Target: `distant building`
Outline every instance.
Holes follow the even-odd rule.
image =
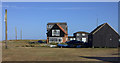
[[[51,43],[54,42],[58,43],[65,42],[68,40],[68,32],[67,23],[48,23],[47,26],[47,43]]]
[[[110,48],[110,47],[114,48],[112,47],[118,47],[119,39],[119,34],[107,23],[105,23],[99,26],[95,29],[89,34],[89,43],[91,46],[92,47],[98,47],[102,48],[106,47]]]
[[[82,31],[74,33],[74,36],[77,41],[89,42],[88,41],[88,37],[89,33],[87,32],[83,32]]]
[[[74,36],[68,36],[68,41],[75,40],[76,40]]]

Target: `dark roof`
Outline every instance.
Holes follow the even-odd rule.
[[[55,24],[51,29],[54,29],[52,28],[56,25],[66,34],[67,34],[67,30],[66,32],[59,24]],[[48,34],[50,31],[49,29]]]
[[[58,23],[57,25],[66,35],[67,33]]]
[[[106,23],[100,25],[91,32],[92,34],[105,24]]]
[[[114,31],[119,35],[117,31],[112,28],[108,23],[104,23],[102,24],[92,31],[91,34],[94,34],[104,26],[107,25],[111,28],[114,30],[112,31]]]
[[[83,33],[90,34],[88,32],[80,31],[75,33]]]
[[[46,25],[55,24],[63,24],[67,25],[67,23],[65,22],[57,22],[53,23],[49,23]]]

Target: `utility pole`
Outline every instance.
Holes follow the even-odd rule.
[[[7,9],[5,9],[5,49],[9,48],[7,46]]]
[[[97,19],[96,25],[98,28],[98,17]]]
[[[15,30],[16,36],[15,35],[16,38],[16,42],[17,40],[17,28],[15,26]]]
[[[21,30],[21,41],[22,39],[22,28]]]

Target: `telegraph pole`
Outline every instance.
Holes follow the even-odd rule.
[[[9,48],[7,46],[7,9],[5,9],[5,49]]]
[[[21,30],[21,41],[22,39],[22,28]]]
[[[17,28],[15,26],[15,30],[16,36],[15,35],[16,38],[16,42],[17,40]]]
[[[98,17],[97,19],[96,25],[98,28]]]

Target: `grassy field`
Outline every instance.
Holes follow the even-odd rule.
[[[118,55],[118,49],[116,48],[57,48],[41,47],[20,47],[20,46],[28,43],[24,41],[20,41],[14,42],[16,41],[12,41],[8,43],[8,47],[10,48],[6,49],[4,48],[4,44],[3,42],[2,56],[2,60],[5,61],[115,61],[119,60],[117,59]],[[16,47],[17,46],[19,47]]]

